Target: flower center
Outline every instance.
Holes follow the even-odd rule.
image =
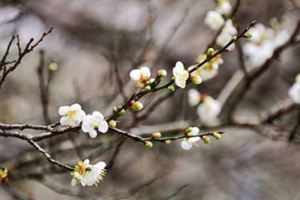
[[[70,111],[67,113],[67,117],[73,120],[75,120],[76,116],[76,111]]]
[[[95,121],[91,122],[91,127],[95,128],[94,129],[99,127],[99,123]]]
[[[91,169],[91,168],[83,163],[81,163],[77,165],[75,171],[76,171],[81,175],[82,175],[89,172]]]

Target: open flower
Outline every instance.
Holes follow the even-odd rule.
[[[90,164],[90,162],[87,158],[84,162],[80,161],[75,167],[73,172],[71,174],[73,177],[71,184],[72,186],[76,186],[78,182],[79,183],[83,186],[91,186],[95,185],[96,186],[101,182],[102,182],[106,174],[106,168],[105,170],[106,164],[106,163],[101,161],[94,165]]]
[[[300,104],[300,74],[298,74],[296,78],[296,82],[293,85],[289,90],[289,92],[288,90],[289,95],[293,101],[294,103],[299,104]]]
[[[190,131],[186,134],[188,134],[189,138],[187,138],[181,141],[181,145],[182,149],[186,150],[190,150],[194,144],[196,142],[200,141],[200,137],[192,137],[190,136],[195,136],[199,134],[199,130],[200,131],[198,127],[190,127],[189,130]]]
[[[221,110],[221,106],[219,102],[211,97],[209,96],[205,96],[201,99],[203,99],[202,103],[198,106],[197,112],[201,122],[205,125],[210,126],[216,125],[218,122],[218,116]]]
[[[184,69],[184,67],[183,63],[179,61],[179,63],[178,61],[173,69],[173,75],[175,79],[175,83],[178,87],[183,88],[185,88],[186,84],[186,80],[187,81],[189,77],[189,73],[188,71]]]
[[[211,29],[216,30],[220,29],[223,25],[225,22],[223,18],[218,12],[214,11],[209,11],[206,16],[205,18],[205,22]]]
[[[87,115],[83,120],[82,127],[81,127],[84,132],[89,133],[89,135],[91,138],[95,138],[97,135],[97,131],[104,133],[106,133],[108,130],[108,124],[101,113],[97,111],[96,111],[91,114],[93,115]]]
[[[135,81],[136,81],[138,87],[144,87],[150,79],[151,73],[149,68],[147,67],[142,67],[139,69],[135,69],[130,72],[130,78]]]
[[[73,126],[71,127],[77,126],[81,123],[83,119],[86,115],[84,111],[82,109],[80,105],[76,103],[70,106],[63,106],[59,107],[58,111],[59,115],[61,115],[62,116],[60,120],[60,124],[66,126]]]

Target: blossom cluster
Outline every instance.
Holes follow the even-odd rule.
[[[282,29],[281,25],[273,25],[273,27],[266,27],[262,24],[256,24],[254,27],[249,30],[251,33],[251,37],[248,43],[244,44],[243,49],[244,53],[247,58],[246,62],[249,67],[257,67],[261,65],[268,59],[273,55],[274,50],[278,47],[282,45],[289,39],[290,33],[286,30]]]
[[[175,85],[181,88],[185,88],[186,86],[186,82],[187,82],[189,78],[191,78],[191,81],[196,84],[200,84],[202,81],[200,77],[190,77],[190,76],[189,72],[185,68],[182,62],[178,61],[173,68],[172,73],[173,71],[173,77]],[[130,73],[130,78],[134,81],[135,81],[137,86],[145,89],[149,86],[151,91],[151,89],[150,85],[154,82],[154,80],[151,76],[151,72],[149,68],[145,66],[141,67],[142,68],[132,70]],[[156,73],[158,77],[163,77],[167,76],[167,74],[166,70],[160,70]]]
[[[202,80],[202,81],[206,81],[215,77],[216,76],[217,76],[219,68],[220,65],[223,64],[223,60],[221,54],[220,54],[207,62],[199,68],[193,72],[192,71],[191,76],[200,76]],[[206,54],[200,54],[196,60],[197,63],[201,63],[207,59],[207,57],[211,55],[214,51],[211,47]]]
[[[212,97],[207,95],[201,94],[195,89],[190,89],[188,93],[188,97],[189,103],[192,106],[198,106],[197,111],[197,113],[202,124],[208,126],[212,126],[217,125],[219,121],[218,116],[219,115],[221,110],[221,106],[220,102],[216,100]]]
[[[61,114],[60,124],[64,126],[68,126],[73,127],[79,126],[81,123],[81,127],[82,131],[88,133],[91,138],[95,138],[97,135],[98,131],[102,133],[106,133],[108,130],[108,124],[104,117],[100,112],[96,111],[95,111],[90,115],[91,114],[86,115],[86,114],[82,109],[82,107],[77,103],[70,106],[63,106],[59,107],[58,112],[60,116]]]
[[[228,18],[232,11],[232,7],[228,0],[218,0],[216,4],[216,6],[215,10],[212,10],[208,12],[205,18],[205,22],[211,29],[216,30],[222,30],[216,39],[216,44],[221,47],[224,47],[227,43],[231,41],[233,37],[237,34],[237,30],[234,25],[231,19],[228,19]],[[234,49],[234,43],[227,48],[230,50]]]
[[[293,101],[294,103],[299,104],[300,104],[300,75],[299,73],[296,77],[295,83],[293,85],[289,90],[289,92],[288,90],[289,95]]]
[[[201,136],[199,136],[200,130],[198,127],[188,127],[185,131],[186,138],[183,141],[182,139],[181,145],[180,143],[182,149],[186,150],[190,150],[193,146],[198,144],[197,141],[198,143],[201,139],[205,144],[210,144],[211,142],[210,138],[209,137],[205,135]],[[217,132],[213,132],[212,136],[216,139],[219,140],[221,139],[221,134]]]

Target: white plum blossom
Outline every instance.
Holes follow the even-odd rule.
[[[95,111],[91,114],[93,115],[87,115],[83,120],[82,127],[81,127],[84,132],[88,133],[91,138],[95,138],[97,135],[97,131],[104,133],[106,133],[108,130],[108,124],[101,113],[97,111]]]
[[[63,106],[59,107],[58,112],[60,116],[62,116],[60,120],[60,124],[64,126],[69,126],[74,127],[79,125],[83,120],[83,119],[86,115],[84,111],[82,109],[80,105],[76,103],[70,106]]]
[[[225,21],[221,15],[217,12],[212,10],[207,13],[205,18],[205,22],[211,29],[216,30],[220,29],[220,28],[224,25]]]
[[[135,81],[136,81],[137,86],[140,87],[144,87],[150,79],[151,75],[151,72],[149,68],[144,66],[139,69],[135,69],[130,72],[130,78]]]
[[[106,168],[105,170],[106,164],[106,163],[101,161],[94,165],[90,164],[90,162],[87,158],[84,162],[81,161],[76,165],[74,170],[71,175],[73,176],[71,183],[72,186],[76,186],[79,182],[82,186],[91,186],[95,185],[96,186],[101,182],[102,182],[106,174]]]
[[[219,36],[217,38],[216,42],[219,46],[223,47],[228,44],[237,33],[237,29],[234,26],[232,22],[232,20],[227,20],[223,29]],[[229,50],[233,50],[235,45],[233,44],[231,44],[228,48]]]
[[[296,78],[296,82],[293,85],[289,90],[288,92],[290,97],[293,101],[294,103],[299,104],[300,104],[300,74],[298,74]]]
[[[206,81],[217,76],[219,67],[219,65],[223,64],[223,60],[221,56],[222,55],[219,55],[217,56],[190,74],[193,75],[197,75],[201,77],[202,79],[202,81]],[[203,54],[196,59],[197,63],[200,63],[204,61],[207,57],[207,55]]]
[[[189,77],[189,72],[187,70],[186,71],[182,62],[178,61],[173,69],[173,75],[175,79],[175,83],[178,87],[183,88],[185,88],[186,84],[186,80],[187,81]]]
[[[195,143],[199,141],[200,141],[200,137],[191,137],[187,138],[181,141],[181,148],[185,150],[190,150]],[[188,136],[193,136],[198,135],[200,131],[198,127],[192,127],[189,129],[191,129],[189,133],[188,132]]]
[[[197,113],[202,123],[207,126],[213,126],[218,124],[219,120],[218,121],[218,116],[221,110],[221,106],[220,102],[219,102],[211,97],[212,96],[206,96],[201,99],[203,99],[201,104],[198,106]]]
[[[190,106],[195,106],[199,104],[201,100],[201,94],[195,89],[190,89],[188,92],[188,99]]]
[[[246,63],[251,67],[257,67],[263,64],[267,59],[271,58],[273,54],[275,49],[287,42],[290,36],[289,32],[283,29],[278,27],[275,31],[275,29],[265,27],[263,24],[257,24],[248,31],[251,32],[252,37],[248,40],[251,40],[243,46],[243,50],[245,55],[247,58]]]
[[[218,0],[217,3],[216,11],[222,15],[227,15],[231,14],[232,10],[232,7],[228,0]]]

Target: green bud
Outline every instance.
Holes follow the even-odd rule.
[[[150,141],[145,141],[144,143],[146,148],[151,149],[153,147],[153,143]]]
[[[212,134],[215,139],[219,140],[223,137],[222,136],[221,134],[217,132],[213,132],[213,134]]]
[[[160,77],[166,77],[167,75],[167,71],[162,69],[163,70],[160,70],[157,72],[157,76]]]
[[[143,108],[143,104],[141,102],[137,101],[131,101],[131,106],[133,110],[137,111],[141,111]]]
[[[143,91],[147,92],[151,91],[151,86],[148,85],[144,87]]]
[[[193,128],[191,127],[189,127],[185,129],[185,133],[188,135],[192,132]]]
[[[162,138],[160,137],[162,136],[160,132],[154,132],[153,134],[152,132],[152,137],[156,139]]]
[[[168,87],[168,89],[171,93],[175,92],[176,88],[175,90],[175,87],[172,85]]]
[[[115,128],[117,124],[118,123],[114,120],[110,120],[109,123],[108,123],[111,128]]]
[[[202,78],[200,76],[196,75],[192,75],[191,80],[193,84],[198,85],[202,83]]]
[[[201,138],[204,143],[206,144],[210,144],[211,143],[211,139],[207,136],[202,136]]]
[[[207,51],[207,55],[209,56],[213,54],[215,51],[213,48],[209,48]]]
[[[148,84],[152,84],[155,80],[156,79],[152,78],[148,80],[147,83]]]
[[[248,32],[244,35],[248,38],[249,38],[249,39],[253,37],[253,33],[252,32]]]
[[[126,113],[125,109],[123,109],[119,111],[119,116],[121,116],[125,114]]]

